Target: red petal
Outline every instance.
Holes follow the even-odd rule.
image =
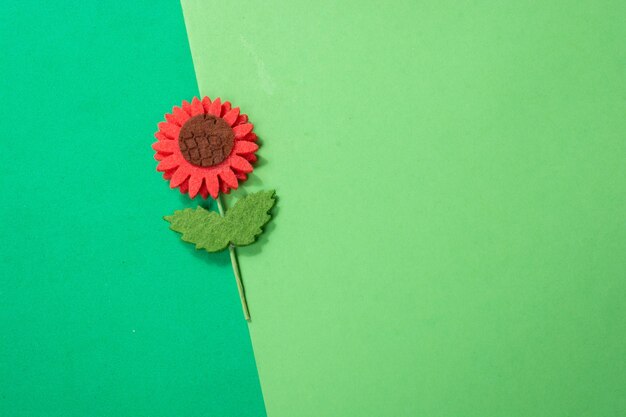
[[[243,154],[255,152],[257,149],[258,151],[258,145],[254,143],[253,142],[240,140],[235,143],[234,150],[235,153],[240,155]]]
[[[171,179],[170,182],[170,188],[174,188],[182,184],[190,175],[190,174],[187,170],[183,168],[179,168],[174,174]]]
[[[177,126],[181,126],[181,125],[178,121],[173,115],[174,114],[169,114],[165,114],[165,117],[166,121],[172,124]]]
[[[171,139],[177,139],[180,131],[180,127],[167,122],[160,122],[158,125],[159,130],[167,137]]]
[[[153,135],[159,140],[173,140],[167,137],[161,132],[157,132]]]
[[[183,194],[187,193],[189,184],[187,179],[182,184],[181,183],[179,188],[181,193],[182,194]]]
[[[191,117],[186,112],[179,107],[175,106],[172,110],[172,115],[176,121],[177,121],[179,126],[181,126]]]
[[[189,116],[190,115],[192,114],[191,109],[191,104],[185,100],[182,103],[182,110],[186,112]]]
[[[178,158],[174,155],[170,155],[159,163],[157,166],[157,171],[165,171],[174,168],[178,167],[180,164]]]
[[[236,155],[232,155],[229,160],[230,166],[242,172],[247,173],[252,172],[253,168],[247,160],[241,157]]]
[[[212,102],[208,111],[208,113],[213,115],[217,117],[221,117],[221,101],[219,97]]]
[[[224,194],[229,194],[230,190],[230,187],[225,183],[221,181],[220,182],[220,191]]]
[[[238,186],[238,182],[236,177],[233,172],[230,168],[227,167],[220,171],[219,176],[221,180],[225,182],[228,186],[236,190]]]
[[[156,151],[159,152],[168,153],[172,153],[176,151],[178,146],[177,141],[171,140],[167,140],[163,141],[159,141],[152,144],[152,148]],[[236,150],[236,145],[235,148]]]
[[[208,113],[211,103],[211,99],[207,96],[206,96],[202,99],[202,103],[204,108],[205,113]]]
[[[169,181],[178,168],[172,168],[174,169],[166,170],[163,174],[163,178]]]
[[[237,119],[240,111],[239,107],[237,107],[232,109],[225,113],[226,114],[222,118],[232,127]]]
[[[189,180],[189,192],[190,198],[194,198],[198,193],[203,183],[203,179],[204,179],[202,175],[195,173],[193,174],[192,174]]]
[[[199,194],[203,197],[201,198],[205,199],[208,197],[209,193],[204,182],[203,182],[199,191]]]
[[[248,123],[244,124],[233,127],[233,130],[235,134],[235,138],[237,139],[241,139],[251,132],[254,126],[252,124]]]
[[[195,96],[192,100],[191,107],[191,115],[194,116],[202,114],[204,114],[204,109],[201,101],[196,97]]]
[[[235,123],[235,125],[243,124],[248,122],[248,116],[245,114],[240,114],[237,119]]]
[[[246,180],[247,180],[247,175],[244,173],[238,172],[240,171],[235,171],[235,175],[241,183],[242,182]]]
[[[214,172],[209,173],[205,174],[204,179],[208,191],[211,196],[215,199],[216,199],[219,193],[219,182],[217,176]]]
[[[230,102],[228,101],[227,101],[222,104],[221,115],[223,118],[223,115],[230,111],[232,106]]]
[[[253,163],[257,161],[257,157],[255,154],[251,153],[247,154],[240,155],[251,163]]]

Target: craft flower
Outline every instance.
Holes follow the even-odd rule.
[[[155,159],[159,161],[157,168],[170,183],[171,188],[179,187],[181,193],[188,193],[192,199],[199,194],[206,199],[210,194],[215,200],[219,193],[229,193],[231,189],[238,189],[239,182],[247,180],[247,176],[253,169],[252,165],[257,159],[255,152],[258,148],[256,135],[253,131],[253,124],[249,123],[247,115],[241,113],[238,107],[233,108],[228,101],[222,103],[219,97],[212,101],[208,96],[200,100],[195,96],[191,102],[183,101],[181,107],[174,106],[171,113],[165,115],[166,120],[158,124],[157,140],[152,147],[156,151]]]
[[[199,194],[205,199],[210,195],[216,200],[219,214],[200,206],[195,209],[189,208],[175,211],[172,215],[164,217],[171,229],[181,234],[182,240],[195,244],[196,249],[203,249],[209,252],[216,252],[228,248],[241,301],[245,319],[250,320],[243,283],[238,266],[235,247],[252,244],[263,231],[263,227],[271,218],[270,212],[276,201],[274,190],[258,191],[239,198],[227,211],[219,193],[226,194],[232,189],[237,189],[240,181],[245,181],[253,168],[251,164],[256,161],[257,137],[247,116],[228,102],[221,103],[220,97],[212,101],[208,96],[200,100],[195,96],[191,102],[183,101],[181,107],[174,107],[171,113],[165,115],[165,121],[158,123],[157,142],[151,146],[156,151],[155,159],[159,161],[157,168],[170,183],[171,188],[179,187],[181,193],[188,193],[192,199]]]

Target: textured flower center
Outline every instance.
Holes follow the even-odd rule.
[[[208,114],[204,114],[191,117],[182,127],[179,134],[178,141],[179,147],[184,158],[193,165],[204,167],[208,167],[216,165],[220,163],[226,159],[230,153],[234,145],[234,133],[232,129],[224,119]]]

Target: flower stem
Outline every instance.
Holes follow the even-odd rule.
[[[243,313],[245,318],[248,322],[251,320],[247,304],[245,293],[245,289],[241,278],[236,252],[234,245],[230,244],[228,248],[230,253],[230,257],[236,281],[241,302],[242,306]],[[222,199],[222,195],[219,195],[216,201],[217,203],[218,209],[222,218],[225,214],[224,205]]]

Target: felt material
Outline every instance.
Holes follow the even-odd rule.
[[[178,139],[178,145],[184,158],[192,164],[197,166],[206,167],[217,165],[226,159],[231,152],[234,145],[234,132],[227,122],[223,119],[207,114],[194,116],[194,117],[185,122],[180,131]],[[232,185],[228,184],[236,188],[237,184]],[[245,149],[240,146],[240,150]]]
[[[250,329],[269,417],[573,417],[626,415],[626,86],[624,1],[389,0],[385,3],[359,0],[321,0],[313,3],[297,0],[238,1],[236,7],[228,3],[182,0],[200,90],[204,94],[222,93],[241,103],[254,117],[267,163],[258,164],[245,189],[280,188],[280,209],[257,244],[237,250],[253,320]]]
[[[244,246],[253,243],[258,235],[262,234],[262,228],[272,217],[268,214],[275,203],[275,192],[271,190],[249,194],[239,199],[231,209],[227,210],[224,218],[215,212],[209,211],[199,206],[195,209],[188,208],[183,210],[175,211],[173,215],[164,217],[170,224],[171,229],[182,234],[181,240],[196,244],[196,249],[204,249],[209,252],[215,252],[223,250],[231,243],[236,246]]]
[[[247,180],[247,174],[253,171],[252,165],[257,159],[255,154],[258,149],[257,136],[253,131],[254,125],[249,123],[247,115],[241,114],[239,108],[233,108],[229,101],[222,103],[219,97],[213,101],[206,95],[202,100],[194,97],[191,102],[183,101],[180,107],[173,107],[172,112],[165,115],[165,121],[157,124],[158,130],[155,134],[157,141],[151,146],[156,152],[154,157],[158,162],[157,171],[163,172],[163,177],[170,182],[170,188],[179,188],[180,192],[193,198],[199,195],[206,199],[209,195],[215,199],[219,193],[227,194],[233,189],[238,189],[239,182]]]

